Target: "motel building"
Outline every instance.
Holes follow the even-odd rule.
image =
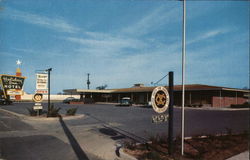
[[[204,107],[228,107],[232,104],[242,104],[248,101],[249,90],[245,90],[241,89],[214,86],[198,84],[190,84],[185,86],[185,106]],[[87,103],[92,102],[100,102],[119,103],[123,97],[130,97],[133,104],[146,105],[150,102],[152,90],[157,87],[147,87],[142,84],[135,84],[132,88],[110,89],[101,90],[81,89],[67,89],[63,91],[69,95],[80,95],[80,100]],[[181,106],[182,98],[182,85],[174,85],[174,106]],[[168,86],[165,87],[168,89]]]

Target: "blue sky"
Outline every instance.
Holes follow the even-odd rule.
[[[0,74],[15,74],[16,66],[16,60],[19,59],[23,62],[21,68],[23,75],[27,77],[24,88],[26,92],[33,93],[35,89],[35,71],[52,67],[51,78],[51,91],[56,94],[64,89],[79,88],[86,88],[87,73],[90,73],[91,89],[101,85],[107,84],[109,88],[117,88],[130,87],[136,83],[143,83],[147,85],[158,80],[170,71],[175,71],[175,84],[181,84],[182,3],[178,1],[156,0],[46,0],[1,0],[0,23]],[[248,87],[249,81],[249,1],[187,1],[186,54],[186,84],[204,84],[238,88]]]

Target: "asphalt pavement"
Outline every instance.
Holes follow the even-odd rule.
[[[35,156],[36,151],[38,150],[49,159],[53,151],[57,152],[56,147],[59,143],[62,147],[65,155],[62,159],[68,159],[68,156],[74,159],[79,159],[80,156],[90,160],[105,159],[109,160],[117,158],[116,152],[116,144],[121,142],[128,137],[138,140],[145,140],[157,134],[167,135],[168,127],[168,122],[156,124],[152,122],[152,115],[156,115],[152,108],[136,107],[121,107],[113,105],[90,104],[80,105],[71,105],[59,103],[55,103],[54,105],[61,108],[60,113],[65,114],[67,109],[72,108],[77,108],[77,114],[84,114],[84,118],[80,118],[68,120],[64,119],[53,121],[35,121],[28,119],[20,119],[15,116],[1,112],[0,125],[0,145],[11,146],[4,150],[1,155],[10,154],[13,148],[15,148],[14,142],[18,142],[21,146],[29,146],[34,143],[37,144],[50,141],[49,146],[51,153],[46,151],[45,146],[38,147],[34,150],[22,151],[26,153],[32,152],[31,157]],[[227,108],[221,109],[197,109],[187,108],[185,111],[185,133],[186,137],[191,136],[216,134],[231,133],[241,133],[248,130],[249,114],[249,110],[232,110]],[[24,115],[29,115],[27,108],[33,107],[34,103],[14,103],[13,105],[5,106],[0,106],[0,108]],[[174,133],[175,137],[180,136],[181,120],[181,109],[175,106],[174,111]],[[43,103],[44,108],[47,109],[47,104]],[[7,138],[10,137],[14,137],[13,141]],[[55,155],[55,157],[60,157],[60,155]],[[9,145],[5,145],[8,141]]]
[[[152,122],[152,115],[157,115],[152,108],[134,107],[120,107],[113,105],[98,105],[94,104],[86,105],[71,105],[59,103],[54,103],[55,106],[61,108],[60,113],[65,114],[67,109],[72,108],[77,108],[77,114],[85,114],[87,118],[77,120],[67,121],[67,125],[74,126],[85,125],[106,124],[119,129],[138,136],[141,137],[146,138],[156,134],[157,133],[163,134],[167,134],[168,128],[168,124],[167,122],[156,124]],[[221,109],[198,109],[186,108],[185,111],[185,136],[192,136],[206,134],[204,135],[214,134],[218,134],[230,132],[235,133],[241,133],[249,129],[248,125],[249,119],[249,109],[241,110],[232,110],[227,108]],[[18,113],[28,115],[28,112],[26,108],[31,108],[35,103],[15,103],[14,105],[4,106],[0,106],[0,108],[6,109]],[[179,137],[181,130],[181,108],[175,106],[174,111],[174,135]],[[47,105],[45,102],[43,105],[45,109],[47,109]]]
[[[28,117],[22,116],[18,116],[18,114],[12,114],[11,112],[0,110],[0,159],[7,160],[31,160],[35,159],[46,160],[53,160],[57,159],[66,160],[102,160],[115,159],[116,156],[113,141],[111,141],[107,138],[102,138],[100,133],[95,135],[95,127],[91,127],[89,126],[81,128],[78,127],[74,128],[69,128],[64,121],[63,118],[52,118],[49,120],[44,121],[40,120],[33,120]],[[105,149],[99,147],[101,146],[105,146]],[[103,145],[97,144],[101,142]]]

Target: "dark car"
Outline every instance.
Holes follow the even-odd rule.
[[[68,97],[62,101],[64,102],[62,103],[68,103],[69,104],[70,102],[74,102],[79,100],[73,97]]]
[[[0,98],[0,105],[9,105],[13,103],[12,101],[8,99]]]
[[[132,101],[131,101],[130,97],[123,97],[120,102],[119,106],[131,106],[132,105]]]

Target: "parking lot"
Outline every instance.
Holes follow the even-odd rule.
[[[70,126],[97,125],[104,124],[127,135],[140,137],[147,138],[153,135],[158,134],[167,134],[168,128],[168,123],[166,122],[156,124],[152,122],[152,115],[156,115],[152,108],[136,107],[123,107],[117,106],[110,104],[90,104],[72,105],[60,103],[54,103],[55,107],[61,107],[60,113],[65,115],[67,108],[77,108],[77,114],[83,114],[86,116],[84,118],[72,120],[65,120],[66,124]],[[248,130],[248,118],[249,113],[247,109],[243,110],[221,109],[197,109],[187,108],[185,111],[185,136],[203,135],[227,133],[228,131],[235,133],[243,132]],[[4,106],[0,106],[1,108],[18,113],[28,115],[27,108],[31,108],[35,103],[15,103],[12,105]],[[179,137],[181,130],[181,108],[175,106],[174,111],[174,135]],[[44,109],[47,109],[47,104],[43,102]]]
[[[0,158],[11,160],[20,159],[20,160],[33,159],[40,157],[40,159],[67,159],[101,160],[120,159],[117,148],[117,144],[122,144],[124,140],[133,139],[139,141],[148,141],[150,137],[157,135],[167,136],[168,128],[168,123],[166,122],[156,124],[151,121],[152,115],[156,115],[152,108],[138,107],[123,107],[110,104],[86,104],[72,105],[60,103],[54,103],[54,107],[61,107],[60,114],[65,114],[67,109],[72,108],[77,108],[77,114],[81,115],[68,119],[67,117],[50,119],[38,117],[29,117],[27,108],[33,107],[34,103],[15,103],[11,105],[0,105]],[[217,109],[205,108],[201,109],[187,108],[185,111],[185,131],[186,137],[191,136],[231,133],[239,133],[248,130],[249,114],[248,110],[236,109],[238,110],[226,109]],[[176,138],[180,135],[181,121],[181,108],[175,106],[174,111],[174,134]],[[47,110],[47,102],[41,105]]]

